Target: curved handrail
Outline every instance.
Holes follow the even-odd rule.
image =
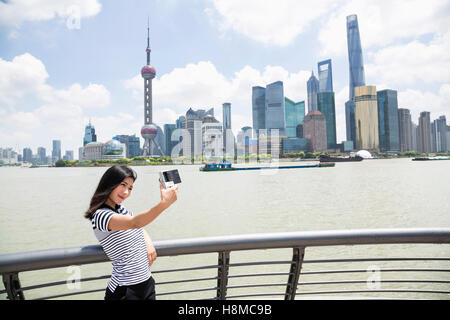
[[[321,246],[352,245],[388,244],[403,243],[450,243],[450,228],[416,228],[414,229],[367,229],[345,230],[307,231],[268,233],[264,233],[233,235],[161,240],[153,242],[159,256],[168,256],[203,253],[223,252],[240,250],[263,249]],[[36,251],[4,254],[0,255],[0,274],[10,273],[91,263],[96,263],[109,261],[100,245],[90,245],[88,246],[40,250]]]

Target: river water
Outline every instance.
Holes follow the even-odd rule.
[[[145,228],[154,241],[165,239],[270,232],[383,228],[409,228],[450,227],[450,161],[437,161],[417,162],[410,159],[390,159],[386,160],[368,160],[352,163],[338,163],[333,168],[310,168],[279,170],[220,172],[199,172],[199,165],[133,167],[138,176],[131,195],[123,204],[136,214],[157,204],[159,197],[158,171],[178,168],[182,181],[179,187],[178,201]],[[89,222],[82,216],[106,167],[73,168],[2,168],[0,170],[0,254],[6,253],[97,244]],[[387,249],[347,247],[334,249],[324,248],[308,251],[305,258],[337,256],[356,257],[375,257],[387,254],[409,256],[450,256],[449,246],[420,245],[405,253],[406,245],[390,245]],[[176,267],[181,263],[191,265],[218,263],[216,254],[206,258],[194,256],[187,257],[162,257],[155,262],[152,271]],[[232,259],[242,260],[253,258],[289,260],[292,251],[268,250],[262,253],[232,253]],[[56,271],[37,271],[21,274],[22,286],[31,285],[38,279],[52,279],[53,274],[70,276],[70,270],[61,267]],[[110,262],[81,267],[80,274],[84,277],[111,274]],[[27,298],[66,292],[67,287],[32,290],[25,294]],[[81,289],[101,288],[106,286],[107,279],[81,283]],[[80,299],[103,299],[103,291],[74,297]],[[428,284],[424,288],[435,288],[450,291],[448,284]],[[449,279],[449,272],[422,276]],[[197,295],[197,297],[213,297],[215,290]],[[442,295],[425,294],[423,298],[446,298]],[[264,279],[263,282],[276,281],[286,282],[286,276],[278,279]],[[165,274],[155,274],[156,281],[164,281]],[[174,295],[172,298],[192,298],[187,295]],[[180,285],[171,289],[189,288],[189,285]],[[269,292],[280,292],[286,290],[271,288]],[[432,266],[449,266],[444,261]],[[395,297],[417,297],[399,294]],[[167,290],[161,286],[157,291],[162,292]]]

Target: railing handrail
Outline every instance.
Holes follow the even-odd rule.
[[[153,241],[159,256],[166,256],[233,251],[241,250],[268,249],[323,246],[354,245],[423,243],[450,243],[450,228],[415,228],[413,229],[365,229],[343,230],[307,231],[268,233],[263,233],[217,236],[174,239]],[[103,262],[109,261],[100,245],[90,245],[66,248],[39,250],[35,251],[4,254],[0,255],[0,274],[13,273],[42,269]]]

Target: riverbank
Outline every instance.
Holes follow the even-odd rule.
[[[58,160],[55,164],[51,165],[33,164],[25,165],[21,162],[10,164],[5,164],[0,162],[0,167],[5,166],[23,166],[35,168],[38,167],[105,167],[115,165],[140,166],[183,165],[200,165],[213,162],[215,161],[207,160],[203,157],[187,157],[181,156],[173,160],[171,157],[137,157],[130,159],[120,159],[114,160],[110,159],[94,160]],[[308,152],[301,152],[297,153],[289,153],[281,155],[273,160],[270,154],[242,156],[234,157],[234,159],[229,158],[223,159],[236,164],[254,163],[281,162],[310,161],[318,161],[320,155],[341,156],[348,155],[344,153],[336,153],[332,154],[321,152],[314,153]],[[408,158],[425,157],[446,156],[450,156],[450,152],[444,153],[423,153],[412,151],[408,151],[395,154],[385,153],[374,153],[371,159],[385,159]]]

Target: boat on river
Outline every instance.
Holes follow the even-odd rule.
[[[412,159],[412,161],[428,161],[445,160],[450,160],[450,156],[437,156],[433,157],[417,157]]]
[[[327,155],[320,155],[319,158],[320,162],[353,162],[362,161],[363,159],[363,157],[356,155],[347,157],[339,156],[332,157]]]
[[[329,163],[310,163],[298,165],[290,165],[282,166],[276,165],[249,167],[233,167],[230,161],[224,161],[219,163],[208,163],[203,166],[198,170],[207,172],[216,171],[230,171],[251,170],[255,170],[278,169],[284,169],[307,168],[331,167],[335,167],[335,163],[327,162]]]

